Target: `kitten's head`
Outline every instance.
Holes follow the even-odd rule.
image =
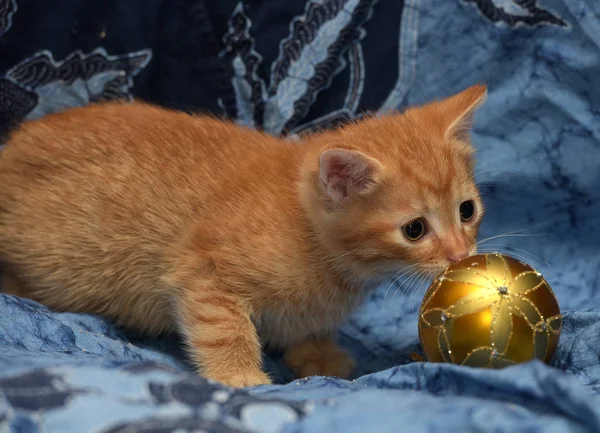
[[[476,252],[476,236],[484,212],[479,193],[474,181],[472,153],[469,134],[474,112],[486,97],[486,86],[475,86],[447,99],[408,109],[404,113],[366,119],[338,130],[315,136],[310,145],[314,152],[310,152],[305,164],[302,190],[303,200],[319,237],[329,250],[340,267],[349,268],[368,278],[400,270],[409,264],[433,274],[438,273],[451,263]]]

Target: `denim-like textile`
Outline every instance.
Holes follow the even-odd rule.
[[[534,361],[497,371],[412,361],[410,354],[420,352],[416,313],[425,285],[411,276],[378,288],[339,333],[340,343],[356,356],[358,367],[351,381],[321,377],[293,380],[277,355],[269,355],[265,363],[278,384],[234,391],[197,377],[186,363],[176,341],[144,341],[129,336],[97,317],[53,312],[31,301],[0,295],[0,432],[96,432],[411,432],[600,432],[600,3],[594,0],[325,0],[296,1],[122,0],[0,0],[0,137],[19,122],[69,107],[111,98],[138,98],[185,110],[211,112],[278,135],[291,135],[336,124],[370,111],[384,111],[447,96],[481,81],[489,85],[489,99],[476,116],[473,138],[477,151],[478,177],[487,209],[480,239],[510,233],[483,243],[482,248],[506,252],[532,264],[545,276],[555,292],[565,316],[559,348],[551,366]]]

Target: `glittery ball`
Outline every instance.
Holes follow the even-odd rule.
[[[534,359],[538,359],[548,363],[552,360],[558,343],[562,322],[559,305],[552,290],[541,274],[527,264],[506,255],[496,254],[481,254],[469,257],[450,266],[436,278],[426,293],[421,305],[419,317],[419,335],[426,358],[431,362],[446,362],[476,367],[489,367],[498,368]]]

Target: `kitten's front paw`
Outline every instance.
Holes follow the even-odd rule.
[[[300,378],[319,375],[322,376],[332,376],[345,379],[348,379],[356,366],[355,362],[350,355],[330,340],[312,340],[293,347],[285,352],[284,361],[289,368]]]
[[[267,384],[271,384],[270,378],[264,372],[258,371],[260,372],[238,372],[230,374],[223,374],[216,376],[207,375],[207,377],[224,385],[236,388],[240,388]]]

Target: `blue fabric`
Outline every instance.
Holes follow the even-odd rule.
[[[409,278],[378,288],[340,333],[340,341],[359,361],[354,381],[317,377],[294,381],[275,355],[266,361],[278,384],[233,392],[190,373],[176,341],[144,341],[127,335],[97,317],[53,312],[32,302],[0,294],[0,432],[159,432],[182,431],[239,432],[476,432],[600,432],[600,223],[600,3],[590,0],[489,0],[321,1],[285,10],[281,2],[248,2],[246,8],[236,5],[208,8],[218,54],[210,51],[200,69],[209,65],[223,72],[219,100],[195,101],[196,108],[224,112],[239,121],[279,133],[293,133],[341,121],[368,109],[387,109],[446,96],[480,81],[489,84],[489,100],[476,117],[474,139],[477,148],[478,178],[488,207],[480,239],[511,233],[484,243],[485,248],[510,252],[535,266],[552,285],[565,316],[559,347],[552,366],[531,362],[497,371],[415,362],[409,356],[419,350],[416,314],[425,284]],[[135,37],[106,47],[72,47],[77,66],[64,73],[65,54],[36,47],[21,57],[13,49],[0,89],[0,111],[14,121],[7,99],[23,119],[55,109],[109,96],[108,88],[129,98],[133,89],[166,105],[190,106],[189,96],[179,98],[183,63],[182,46],[157,49],[152,40]],[[185,31],[168,21],[191,4],[196,8],[187,25],[206,19],[199,2],[175,1],[159,24],[175,33],[203,37],[206,32]],[[0,49],[10,46],[11,26],[18,26],[19,0],[0,0]],[[157,71],[171,78],[169,92],[143,90]],[[39,76],[22,58],[34,58],[64,74]],[[275,17],[282,16],[298,34],[290,39],[287,24],[280,28]],[[188,82],[193,94],[210,98]],[[123,71],[126,79],[116,80],[113,71]],[[65,102],[65,94],[84,96]],[[264,33],[270,22],[273,27],[269,37]],[[308,21],[310,29],[298,29]]]

